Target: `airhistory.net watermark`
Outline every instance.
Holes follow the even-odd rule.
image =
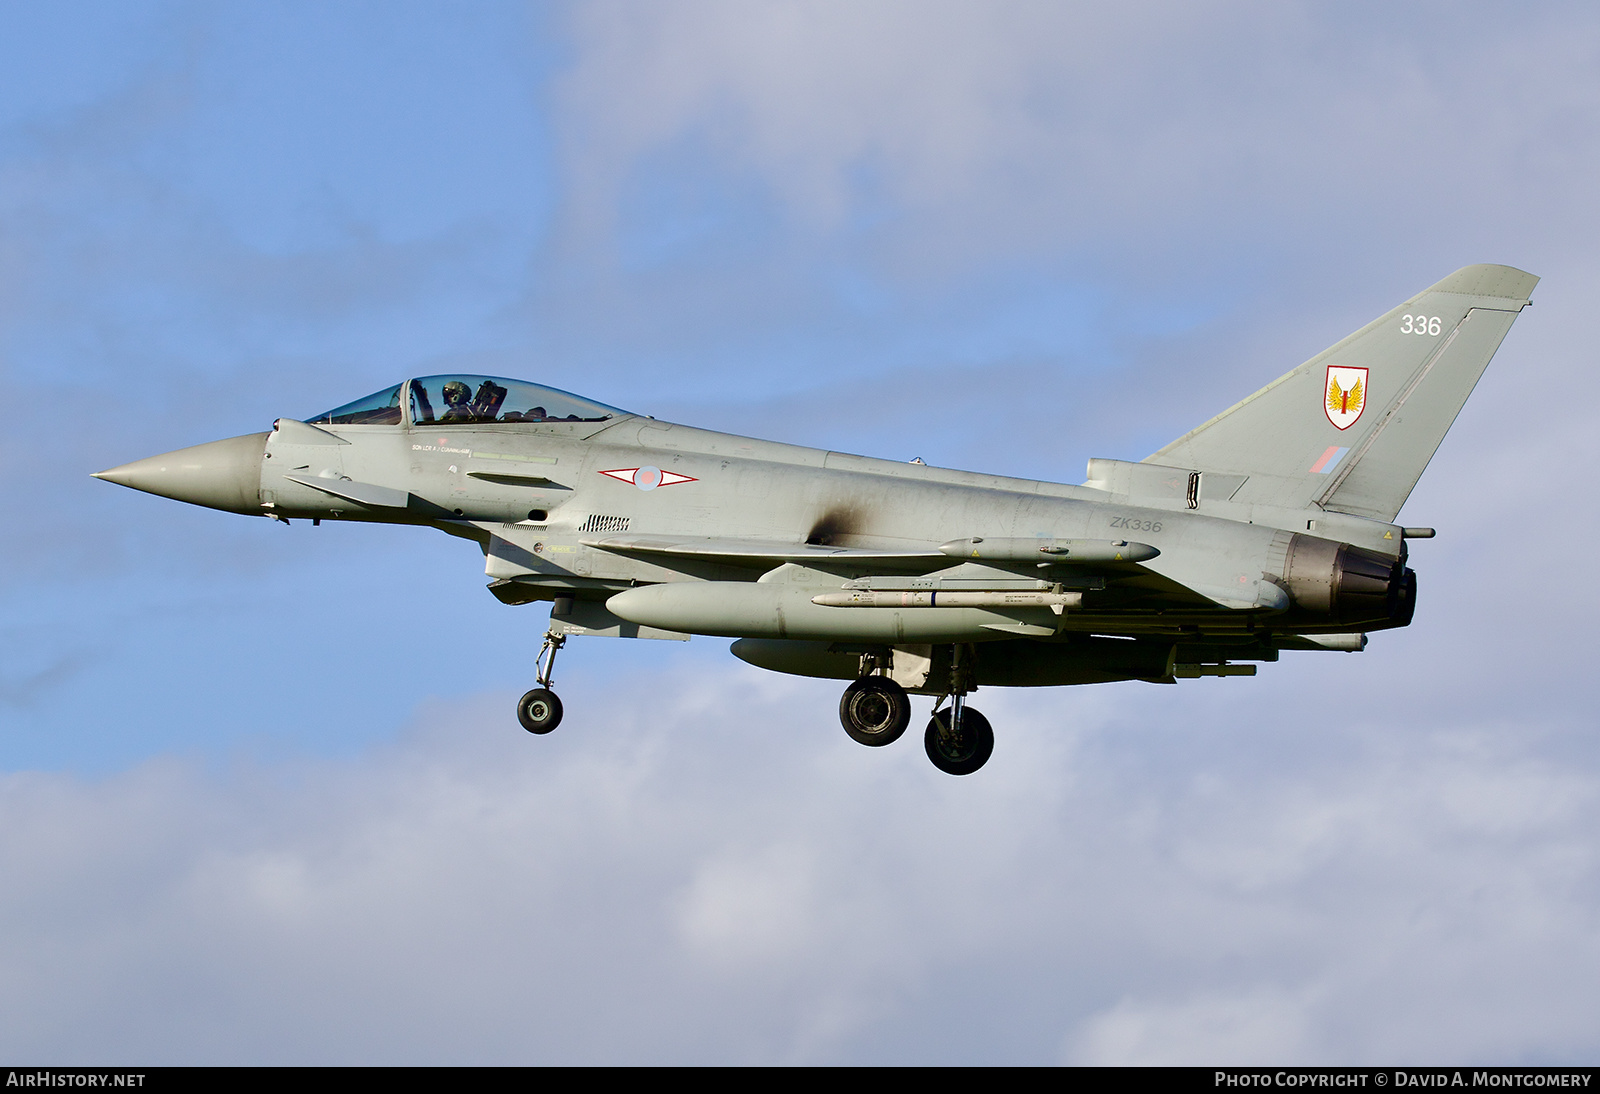
[[[5,1086],[9,1088],[111,1087],[143,1087],[145,1078],[145,1073],[121,1072],[98,1072],[77,1070],[35,1069],[8,1070]]]

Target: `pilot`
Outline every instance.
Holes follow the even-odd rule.
[[[445,383],[442,388],[442,394],[447,408],[441,416],[440,421],[472,421],[476,419],[471,407],[471,389],[461,381],[453,380]]]

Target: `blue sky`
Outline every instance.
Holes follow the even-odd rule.
[[[1600,18],[1583,5],[1490,5],[687,3],[0,5],[0,373],[13,411],[0,435],[0,983],[0,1056],[50,1062],[1567,1062],[1595,1056],[1600,794],[1585,546],[1595,538],[1592,334],[1600,139]],[[510,704],[528,685],[544,612],[494,602],[472,545],[410,529],[275,524],[181,506],[89,479],[89,471],[325,409],[415,374],[457,370],[526,377],[670,420],[849,451],[1074,482],[1090,456],[1141,457],[1458,266],[1503,261],[1545,278],[1402,516],[1441,531],[1417,549],[1419,618],[1358,656],[1292,656],[1253,679],[983,694],[1001,743],[980,778],[939,778],[911,745],[868,755],[837,730],[833,684],[764,676],[728,657],[724,643],[573,642],[559,668],[568,721],[547,740],[517,731]]]

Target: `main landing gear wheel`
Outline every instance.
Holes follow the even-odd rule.
[[[561,702],[554,692],[546,688],[541,687],[528,691],[519,702],[517,712],[519,721],[523,728],[533,734],[546,734],[556,729],[562,719],[563,711]]]
[[[847,734],[858,743],[875,747],[887,745],[898,739],[908,727],[910,720],[910,702],[905,690],[891,678],[868,675],[857,680],[846,689],[840,702],[840,720]]]
[[[951,729],[951,711],[947,709],[936,711],[926,727],[924,742],[927,754],[932,763],[942,771],[952,775],[965,775],[979,770],[990,758],[994,745],[993,731],[987,719],[974,708],[964,707],[957,731]]]

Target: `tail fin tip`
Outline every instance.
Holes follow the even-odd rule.
[[[1472,296],[1497,298],[1527,303],[1540,277],[1510,266],[1490,264],[1478,264],[1461,268],[1427,289],[1424,293],[1440,292]]]

